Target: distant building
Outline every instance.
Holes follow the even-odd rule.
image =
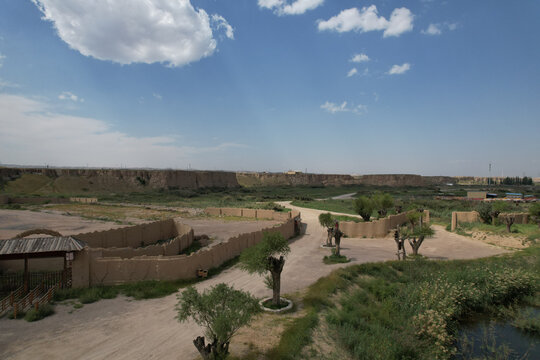
[[[295,175],[303,173],[300,171],[288,170],[290,171],[285,172],[285,174],[290,175]]]
[[[472,200],[483,200],[487,198],[487,192],[477,191],[468,191],[467,194],[467,199]]]
[[[512,200],[517,199],[515,200],[519,199],[519,200],[523,199],[523,194],[521,193],[506,193],[505,199],[510,199]]]

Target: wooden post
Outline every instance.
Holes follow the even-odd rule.
[[[66,287],[67,277],[67,261],[66,256],[67,258],[67,253],[64,253],[64,269],[62,275],[62,288],[64,288]]]
[[[28,258],[29,257],[25,256],[24,261],[24,292],[27,293],[28,291]]]

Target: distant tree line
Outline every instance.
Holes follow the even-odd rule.
[[[533,179],[530,177],[525,176],[523,177],[506,177],[503,179],[497,179],[489,178],[488,182],[490,183],[488,184],[503,185],[533,185]]]

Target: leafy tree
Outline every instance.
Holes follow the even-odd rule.
[[[529,209],[529,213],[532,219],[534,219],[537,223],[540,229],[540,203],[537,202],[537,203],[532,204]]]
[[[401,235],[402,236],[407,239],[413,251],[413,255],[418,255],[418,251],[424,240],[426,238],[432,237],[434,234],[434,230],[427,224],[423,224],[420,226],[415,228],[405,229]]]
[[[182,322],[191,317],[199,325],[205,328],[204,334],[210,343],[205,346],[205,336],[198,336],[193,342],[204,360],[219,360],[226,359],[229,353],[229,344],[232,337],[241,327],[249,323],[253,315],[260,311],[257,300],[249,293],[234,289],[225,284],[221,283],[200,294],[194,287],[187,287],[179,297],[179,302],[175,308],[178,312],[177,319]]]
[[[477,213],[478,212],[479,216],[483,222],[487,224],[491,224],[493,221],[492,217],[492,213],[493,209],[492,208],[492,204],[489,202],[481,202],[476,208]]]
[[[416,210],[412,210],[407,213],[407,219],[411,227],[411,230],[414,231],[417,224],[421,221],[422,217],[422,213]]]
[[[321,226],[328,228],[332,227],[334,223],[334,220],[331,214],[329,213],[321,213],[319,216],[319,222]]]
[[[509,208],[509,206],[507,202],[503,201],[495,201],[493,203],[491,215],[492,219],[492,224],[495,225],[498,217],[501,212],[506,212]]]
[[[376,193],[373,197],[372,199],[376,209],[377,209],[379,216],[383,217],[387,215],[388,210],[394,206],[394,201],[391,195],[387,193]]]
[[[355,212],[361,216],[364,220],[365,221],[370,221],[371,215],[374,209],[374,205],[373,200],[365,196],[362,196],[354,200],[354,206]]]
[[[333,228],[334,220],[331,214],[329,213],[321,213],[319,216],[319,222],[322,226],[327,228],[327,239],[326,246],[332,246]]]
[[[263,274],[270,271],[271,280],[266,281],[272,286],[273,294],[273,304],[279,307],[280,301],[280,280],[281,274],[285,261],[284,257],[290,252],[290,248],[288,242],[281,234],[276,232],[272,233],[264,233],[262,241],[258,244],[243,251],[240,257],[240,267],[250,273],[254,273]]]

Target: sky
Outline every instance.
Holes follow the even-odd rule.
[[[43,166],[157,168],[279,172],[293,170],[321,173],[365,174],[392,173],[462,176],[488,176],[491,162],[493,176],[540,176],[540,52],[539,1],[455,0],[451,1],[265,0],[59,0],[0,0],[0,163]]]

